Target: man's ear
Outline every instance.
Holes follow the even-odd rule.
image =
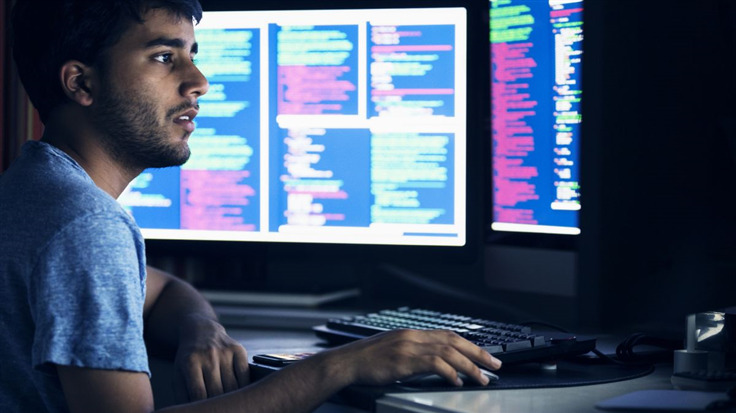
[[[62,89],[69,99],[83,106],[88,106],[92,104],[93,100],[92,89],[93,91],[93,76],[94,70],[89,66],[76,60],[72,60],[65,63],[60,69],[61,85]]]

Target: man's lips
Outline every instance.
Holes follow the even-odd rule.
[[[190,133],[194,131],[195,127],[193,120],[198,114],[198,109],[192,108],[174,117],[174,123],[181,125],[186,131]]]

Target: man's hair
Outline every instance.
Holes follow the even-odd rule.
[[[143,23],[143,14],[152,9],[165,9],[180,17],[198,22],[202,16],[202,8],[197,0],[18,0],[12,15],[12,30],[13,54],[21,80],[32,102],[38,111],[42,120],[46,120],[52,109],[68,101],[60,86],[59,71],[63,64],[71,60],[77,60],[88,65],[101,65],[104,51],[119,41],[122,35],[132,24]]]

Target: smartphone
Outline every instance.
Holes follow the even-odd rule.
[[[296,362],[301,360],[314,354],[310,352],[303,352],[305,353],[285,354],[261,354],[253,356],[253,361],[258,363],[271,366],[282,367]]]

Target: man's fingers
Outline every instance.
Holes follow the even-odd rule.
[[[211,365],[203,369],[203,375],[207,393],[207,397],[212,397],[220,395],[224,393],[223,387],[222,376],[220,366],[218,359],[214,359]]]
[[[201,368],[193,363],[188,363],[187,367],[187,371],[183,374],[189,401],[195,401],[207,399],[207,393],[204,379]]]
[[[224,357],[221,361],[220,368],[221,379],[223,391],[227,393],[238,389],[238,381],[235,375],[233,367],[233,360],[231,355],[228,355],[228,357]]]
[[[401,352],[411,352],[420,356],[421,366],[414,366],[414,368],[429,370],[443,377],[452,383],[461,385],[462,381],[458,377],[459,372],[479,383],[484,385],[488,383],[488,379],[483,375],[478,365],[494,370],[500,368],[501,362],[493,357],[486,351],[453,332],[444,330],[434,330],[436,331],[407,332],[402,341],[409,346]]]
[[[433,346],[433,356],[442,361],[441,363],[434,359],[434,367],[436,373],[441,375],[446,378],[449,382],[462,385],[462,381],[458,378],[458,373],[462,373],[479,383],[484,385],[488,382],[483,376],[480,370],[466,355],[462,353],[455,347],[449,344],[438,344]]]
[[[193,349],[192,348],[180,349],[181,353],[177,355],[177,363],[190,401],[195,401],[217,396],[236,390],[241,387],[245,387],[250,382],[247,353],[241,345],[228,337],[224,337],[228,339],[207,348],[202,347]]]
[[[233,358],[233,368],[237,381],[238,387],[242,388],[250,384],[250,376],[247,352],[243,347],[240,347],[240,350],[235,350]]]
[[[421,374],[434,373],[457,385],[461,385],[460,373],[472,380],[484,385],[488,383],[488,380],[482,373],[478,366],[493,370],[500,368],[500,362],[484,350],[453,332],[444,330],[423,331],[413,330],[395,330],[376,335],[334,350],[347,354],[354,361],[349,365],[356,365],[355,369],[349,372],[358,384],[384,384]],[[359,362],[365,360],[372,360],[367,365]]]
[[[457,372],[462,373],[482,385],[488,384],[489,380],[481,371],[478,365],[495,371],[501,367],[501,362],[486,351],[456,334],[450,333],[448,339],[449,344],[446,348],[439,350],[445,357],[449,364],[457,370]]]
[[[492,370],[498,370],[502,365],[501,361],[494,357],[489,353],[466,339],[453,332],[438,330],[436,334],[444,334],[446,342],[457,350],[474,363],[481,365]]]
[[[463,386],[463,381],[458,376],[457,369],[447,362],[446,358],[436,355],[430,355],[428,356],[423,356],[424,362],[428,365],[430,370],[447,380],[448,382],[458,386]]]

